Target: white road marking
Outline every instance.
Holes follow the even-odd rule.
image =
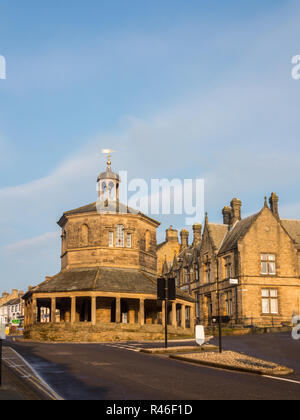
[[[49,395],[51,399],[62,400],[64,399],[54,391],[42,378],[28,362],[14,349],[10,347],[9,348],[15,355],[16,353],[16,358],[18,358],[22,360],[27,368],[34,373],[35,376],[31,376],[28,372],[24,371],[26,369],[22,368],[16,367],[16,371],[17,369],[22,375],[23,373],[23,377],[28,379],[33,383],[45,393]],[[15,367],[17,363],[13,362],[8,363],[12,366],[10,367]]]
[[[111,347],[121,349],[123,349],[135,352],[139,352],[140,350],[140,348],[132,347],[131,345],[121,344],[105,344],[106,347]]]
[[[262,375],[263,377],[271,379],[276,380],[287,382],[293,383],[295,384],[299,384],[300,386],[300,382],[298,381],[287,379],[282,378],[278,377],[270,376],[266,375]]]

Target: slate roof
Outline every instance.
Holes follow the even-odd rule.
[[[52,277],[35,287],[31,292],[36,293],[46,293],[84,291],[94,291],[118,293],[151,294],[157,294],[157,289],[156,278],[136,270],[97,267],[93,268],[85,268],[65,270]],[[193,301],[193,299],[183,292],[178,290],[178,296],[186,300]]]
[[[208,230],[214,246],[215,246],[218,251],[225,237],[228,232],[228,225],[220,224],[208,223]]]
[[[108,202],[108,206],[106,208],[103,204],[103,206],[101,206],[101,211],[108,212],[115,212],[117,207],[118,211],[118,213],[133,214],[138,214],[139,212],[121,203],[118,203],[118,207],[116,203],[117,202]],[[65,212],[64,211],[64,215],[77,214],[89,212],[97,212],[99,208],[100,203],[96,202],[90,204]]]
[[[300,247],[300,220],[295,220],[281,219],[281,222],[283,226],[290,236],[296,243],[299,249]]]
[[[12,299],[7,302],[1,306],[5,306],[18,305],[20,302],[20,297],[18,298]]]
[[[243,219],[236,223],[232,230],[228,232],[223,242],[219,251],[219,255],[230,251],[236,248],[237,246],[238,241],[243,238],[257,218],[260,213],[260,212]]]
[[[123,204],[124,203],[113,201],[115,202],[108,202],[108,205],[106,206],[101,202],[94,202],[84,206],[68,211],[64,212],[63,215],[57,223],[61,226],[63,223],[64,217],[69,215],[73,215],[77,214],[98,212],[103,214],[107,213],[130,214],[141,215],[156,223],[159,227],[160,223],[159,222],[144,214],[130,207]]]

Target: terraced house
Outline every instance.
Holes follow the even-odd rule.
[[[196,300],[196,318],[198,323],[209,325],[219,314],[227,317],[227,322],[237,325],[278,326],[290,324],[294,315],[300,314],[300,220],[288,220],[280,218],[278,208],[278,196],[273,192],[268,203],[266,197],[262,210],[242,220],[241,213],[242,202],[238,199],[234,198],[229,206],[223,207],[223,224],[210,223],[207,214],[201,238],[195,234],[193,245],[189,246],[187,240],[179,253],[174,257],[173,261],[166,261],[164,267],[164,274],[176,275],[178,287],[193,294]],[[195,226],[194,230],[200,230],[200,226]]]

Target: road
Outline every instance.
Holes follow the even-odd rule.
[[[21,343],[8,343],[25,358],[45,381],[60,395],[67,400],[215,400],[219,399],[228,400],[259,400],[263,399],[280,400],[300,399],[300,383],[289,382],[253,375],[214,369],[170,359],[165,356],[157,356],[140,353],[135,350],[142,345],[137,343],[105,344],[67,344]],[[300,381],[300,341],[293,341],[288,334],[239,337],[224,337],[224,347],[242,351],[246,353],[283,363],[295,369],[295,373],[284,378],[293,381]]]

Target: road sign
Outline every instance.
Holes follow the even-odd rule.
[[[168,300],[174,301],[175,299],[176,301],[176,291],[175,278],[171,278],[173,277],[169,278],[168,279]]]
[[[171,278],[173,277],[167,279],[167,284],[165,278],[158,278],[157,281],[157,292],[158,300],[163,300],[167,299],[173,301],[171,300],[176,300],[176,291],[175,278]]]
[[[239,283],[238,279],[230,279],[230,284],[233,285],[238,285]]]
[[[165,278],[158,278],[157,281],[157,294],[158,300],[165,300],[166,298],[166,282]]]
[[[0,324],[0,340],[5,340],[6,338],[6,328],[5,324]]]
[[[200,325],[197,325],[195,329],[195,331],[196,343],[200,346],[202,346],[205,342],[205,333],[204,326]]]

